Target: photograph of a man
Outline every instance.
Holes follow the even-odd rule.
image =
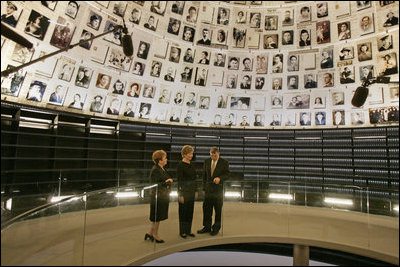
[[[204,161],[203,170],[203,187],[204,191],[203,214],[203,228],[196,233],[200,234],[209,233],[214,236],[217,235],[221,227],[221,220],[223,201],[223,182],[228,179],[230,174],[229,163],[228,161],[220,157],[220,152],[218,147],[211,147],[210,152],[210,157]],[[215,211],[215,215],[214,224],[212,224],[212,220],[213,208]]]

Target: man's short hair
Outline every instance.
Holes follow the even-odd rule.
[[[210,148],[210,153],[215,154],[215,153],[219,153],[219,148],[215,146],[214,146]]]

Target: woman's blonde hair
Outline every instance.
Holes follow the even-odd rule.
[[[184,158],[184,156],[193,152],[194,152],[194,148],[193,147],[189,145],[184,145],[181,151],[182,158],[183,156]]]
[[[152,155],[152,159],[155,164],[157,164],[162,160],[165,155],[166,158],[167,154],[164,150],[157,150],[155,151],[154,151]]]

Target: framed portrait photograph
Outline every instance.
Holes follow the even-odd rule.
[[[338,39],[341,40],[346,40],[351,38],[351,34],[350,21],[345,21],[347,22],[342,22],[337,24],[338,32]]]
[[[189,66],[184,66],[183,69],[180,74],[181,80],[179,81],[186,83],[191,83],[193,71],[193,67]]]
[[[390,10],[387,12],[384,20],[382,25],[386,30],[389,26],[390,27],[398,25],[399,21],[399,13],[398,8],[396,14],[394,11]]]
[[[171,108],[171,110],[169,120],[170,122],[174,122],[179,123],[180,121],[182,110],[183,109],[179,108],[173,107],[175,108]]]
[[[310,73],[306,74],[304,74],[304,88],[306,89],[317,88],[317,81],[316,74]]]
[[[240,85],[240,89],[244,89],[247,90],[251,89],[252,81],[252,75],[244,74],[245,75],[241,75]]]
[[[200,64],[209,65],[210,63],[210,56],[211,56],[210,52],[206,50],[203,50],[199,53],[198,54],[197,63]]]
[[[189,5],[185,13],[185,21],[191,23],[196,23],[197,21],[198,11],[199,7],[197,6],[191,5],[190,7]]]
[[[372,59],[372,51],[371,46],[372,48],[371,42],[367,42],[358,44],[357,43],[358,59],[360,62],[370,60]]]
[[[339,71],[340,83],[343,84],[354,83],[355,81],[355,75],[354,66],[350,66],[341,67]]]
[[[308,109],[310,105],[310,95],[308,94],[289,94],[285,96],[284,101],[284,106],[288,109]]]
[[[143,26],[147,29],[148,29],[152,31],[156,31],[158,23],[158,18],[155,18],[153,15],[149,15],[146,22],[145,22]]]
[[[246,58],[243,58],[242,63],[242,71],[252,71],[253,69],[253,62],[252,58],[248,57],[244,57]]]
[[[112,89],[112,93],[115,94],[123,95],[125,90],[126,82],[121,80],[122,79],[117,79],[113,84],[111,88]]]
[[[150,11],[158,15],[164,16],[166,9],[167,2],[163,1],[151,1]]]
[[[128,88],[127,95],[129,97],[139,98],[141,91],[142,85],[139,83],[135,82],[131,82]]]
[[[228,31],[226,29],[222,28],[217,30],[216,30],[212,33],[216,35],[212,37],[213,42],[212,43],[216,45],[226,46],[227,45],[228,35]]]
[[[302,6],[298,7],[298,12],[297,21],[300,22],[304,22],[311,21],[311,6],[305,5],[307,6]]]
[[[181,48],[180,48],[176,46],[171,46],[170,51],[169,57],[169,61],[175,63],[179,63],[181,54]]]
[[[137,24],[137,26],[140,22],[141,17],[142,13],[143,12],[139,9],[135,7],[133,7],[132,12],[131,10],[128,17],[128,21],[134,24]]]
[[[196,70],[196,72],[194,84],[198,86],[206,86],[207,81],[208,69],[204,68],[197,67]]]
[[[357,4],[356,6],[358,11],[361,10],[371,7],[371,1],[357,1],[356,0]]]
[[[249,110],[250,108],[250,97],[243,97],[231,96],[230,101],[230,106],[231,110]]]
[[[123,53],[122,48],[118,47],[110,47],[108,55],[106,62],[106,66],[108,66],[121,70],[128,72],[132,62],[132,61],[130,57],[128,57]]]
[[[286,111],[284,114],[284,118],[285,126],[296,126],[297,124],[297,114],[296,112]]]
[[[197,96],[196,92],[192,91],[191,91],[186,94],[185,106],[189,108],[195,108],[197,105]]]
[[[229,89],[236,89],[237,87],[237,78],[238,80],[237,74],[228,73],[227,75],[226,84],[226,88]]]
[[[191,44],[194,40],[195,32],[195,28],[188,26],[184,26],[183,30],[182,39],[183,40],[189,42],[191,42]]]
[[[354,47],[352,46],[346,46],[339,50],[339,58],[341,61],[350,59],[354,59]]]
[[[183,13],[185,5],[185,1],[172,1],[171,6],[171,12],[179,15],[183,15]]]
[[[292,9],[287,9],[283,11],[282,25],[283,27],[288,26],[293,26],[294,22],[294,10]]]
[[[9,95],[11,96],[18,97],[21,88],[25,78],[26,74],[26,70],[22,69],[21,69],[16,72],[15,72],[8,76],[3,79],[1,85],[1,94]],[[13,68],[15,66],[9,65],[8,64],[7,69]]]
[[[88,31],[84,30],[82,30],[81,36],[79,42],[83,42],[79,44],[79,46],[88,50],[90,50],[91,46],[94,40],[86,41],[94,37],[94,34]],[[85,41],[87,42],[84,42]]]
[[[231,70],[239,70],[240,60],[240,58],[235,56],[229,56],[228,59],[228,69]]]
[[[102,17],[102,16],[95,12],[91,10],[89,12],[88,20],[86,24],[89,27],[95,30],[99,30],[99,28],[101,24],[103,18]]]
[[[320,2],[316,4],[317,18],[323,18],[328,16],[329,15],[328,10],[329,12],[328,7],[328,2]]]
[[[162,63],[158,61],[154,60],[153,59],[151,66],[150,72],[150,76],[156,77],[160,77],[161,70],[162,66]]]
[[[288,75],[287,78],[287,89],[290,90],[297,90],[298,88],[299,80],[299,76],[297,75]]]
[[[265,115],[261,113],[257,113],[255,114],[254,115],[254,119],[253,126],[260,127],[264,126],[265,124]]]
[[[29,16],[28,21],[24,29],[24,32],[29,35],[34,37],[40,40],[43,40],[46,34],[49,24],[49,18],[46,17],[39,13],[34,10],[32,10]]]
[[[114,44],[121,46],[122,44],[121,37],[122,39],[122,28],[119,29],[104,36],[103,39]],[[114,29],[117,25],[116,23],[110,20],[107,20],[105,26],[104,31],[102,32],[107,32]]]
[[[202,109],[209,109],[210,107],[210,96],[206,95],[207,96],[201,95],[200,94],[199,101],[199,107],[197,108]]]
[[[345,101],[345,96],[343,91],[335,91],[331,92],[331,97],[332,105],[335,106],[340,105],[344,105]]]
[[[318,76],[319,80],[318,82],[320,85],[321,86],[325,88],[328,87],[334,87],[334,73],[332,72],[327,72],[323,73],[319,73]]]
[[[326,112],[324,111],[320,111],[316,112],[314,117],[315,121],[315,125],[317,126],[320,125],[326,125]]]
[[[147,59],[149,53],[150,47],[150,43],[144,41],[140,41],[137,51],[136,56],[142,59]]]
[[[259,12],[250,12],[250,28],[254,28],[259,29],[261,25],[261,13]]]
[[[265,22],[264,29],[267,31],[273,31],[278,30],[278,16],[274,15],[268,15],[266,16],[265,17]]]
[[[264,74],[268,73],[268,54],[260,54],[256,56],[256,73],[259,74]]]
[[[116,14],[117,16],[124,17],[125,12],[127,7],[127,2],[125,1],[113,1],[114,4],[113,9],[113,14]]]
[[[105,105],[106,97],[105,95],[97,94],[96,94],[90,98],[89,99],[90,102],[89,107],[89,111],[91,112],[102,113]]]
[[[273,77],[271,80],[271,89],[274,90],[282,90],[282,77]]]
[[[83,66],[79,66],[75,80],[75,85],[81,87],[88,88],[90,83],[93,72],[93,70],[87,67]]]
[[[317,44],[323,44],[328,43],[331,41],[330,34],[330,21],[321,21],[316,23],[316,38]]]
[[[64,81],[68,82],[71,80],[75,67],[76,61],[65,57],[61,57],[59,61],[58,60],[58,65],[57,70],[58,68],[57,74],[57,78]]]
[[[310,126],[311,124],[311,112],[300,112],[300,118],[299,122],[301,126]]]
[[[58,1],[40,1],[42,5],[43,6],[44,6],[53,11],[55,10],[56,6]]]
[[[185,92],[183,90],[179,90],[177,91],[176,91],[173,97],[173,104],[178,105],[182,105],[184,101]]]
[[[310,46],[311,44],[311,30],[307,29],[303,29],[300,31],[299,40],[299,47],[303,47]]]
[[[247,31],[246,29],[241,29],[234,27],[232,33],[233,40],[232,41],[233,46],[237,48],[244,48],[245,46],[246,37]]]
[[[280,113],[271,113],[271,122],[268,124],[271,126],[280,126],[282,122],[282,114]]]
[[[58,84],[58,85],[55,86],[49,97],[48,102],[50,104],[61,106],[62,106],[65,99],[66,94],[68,90],[68,88],[67,86]]]
[[[47,86],[47,84],[41,81],[35,80],[31,82],[26,98],[28,100],[39,102],[41,102],[46,88]]]
[[[258,77],[255,77],[255,89],[260,90],[266,89],[265,84],[265,77],[260,76],[256,76]]]
[[[164,75],[164,80],[170,82],[174,82],[175,80],[176,73],[176,69],[175,69],[171,66],[170,65],[167,69],[165,74]]]
[[[69,16],[70,18],[75,19],[80,7],[80,6],[77,1],[68,1],[68,3],[65,11],[65,15]]]
[[[139,107],[138,118],[143,119],[148,119],[150,118],[150,114],[152,109],[152,104],[150,103],[141,102]]]
[[[229,23],[230,13],[230,9],[222,7],[218,7],[217,20],[217,24],[224,25],[228,25]]]
[[[272,73],[282,73],[283,71],[283,54],[279,53],[280,54],[274,54],[272,60]]]
[[[378,77],[386,76],[396,74],[398,73],[397,57],[395,52],[390,52],[392,53],[387,53],[379,56],[378,59]]]
[[[264,49],[277,49],[278,47],[278,34],[266,34],[268,35],[264,35],[263,41],[263,45]]]
[[[159,93],[158,101],[159,103],[168,104],[170,103],[171,93],[172,92],[168,89],[166,88],[162,88],[164,89],[160,90],[160,95]]]
[[[281,109],[283,106],[283,96],[279,95],[275,95],[271,96],[271,108],[274,109]]]
[[[291,72],[295,71],[299,71],[299,55],[295,54],[291,54],[293,55],[288,55],[287,66],[287,71]]]
[[[312,107],[315,109],[326,108],[326,98],[325,96],[317,95],[318,96],[314,96],[312,100]]]
[[[235,15],[236,13],[235,19],[235,23],[238,24],[246,24],[247,20],[247,12],[245,10],[241,9],[237,9],[236,11],[235,9]]]
[[[398,102],[399,100],[399,88],[398,86],[396,87],[390,87],[389,92],[390,90],[389,98],[390,96],[390,101],[393,102]]]
[[[359,20],[358,20],[360,35],[365,35],[376,32],[375,31],[374,24],[374,18],[373,13],[369,13],[371,14],[365,14],[361,16],[359,16]]]
[[[126,117],[134,118],[135,117],[136,103],[132,101],[127,101],[125,104],[125,106],[123,115]]]
[[[282,32],[282,45],[293,45],[294,43],[294,31],[292,30],[287,30]]]
[[[358,110],[353,110],[355,111],[351,111],[350,118],[351,116],[351,125],[363,125],[365,122],[365,116],[364,111]]]
[[[113,115],[119,115],[122,101],[117,97],[108,97],[107,101],[108,103],[106,104],[107,108],[106,110],[106,114]]]
[[[1,21],[5,23],[10,26],[15,28],[18,22],[23,9],[23,7],[19,5],[20,4],[15,1],[1,1]]]
[[[143,91],[143,95],[141,95],[145,98],[154,98],[156,89],[157,88],[153,85],[145,84],[144,87]]]
[[[167,28],[167,32],[174,35],[178,36],[179,35],[179,31],[181,26],[181,21],[177,19],[171,17],[169,20],[169,23]]]
[[[97,88],[104,89],[108,90],[110,86],[112,78],[110,75],[103,73],[99,73],[97,77],[95,85]]]
[[[393,40],[392,35],[386,35],[380,38],[377,38],[377,43],[378,51],[381,52],[386,51],[392,49],[393,49]]]
[[[333,110],[332,113],[333,125],[345,125],[345,111],[343,110]]]
[[[217,98],[217,103],[216,107],[219,108],[226,108],[227,106],[227,96],[223,94],[219,94]]]
[[[225,67],[226,58],[226,54],[224,53],[219,52],[215,52],[214,55],[214,60],[213,65],[217,67]]]
[[[360,81],[363,82],[369,80],[373,80],[371,79],[375,78],[374,67],[374,65],[366,65],[364,66],[360,66],[359,69]]]
[[[53,34],[50,41],[50,44],[58,48],[63,49],[69,46],[73,36],[75,30],[75,26],[72,23],[61,17],[58,17],[57,22],[57,24],[54,29]]]
[[[34,51],[34,49],[29,49],[17,43],[15,43],[14,49],[11,55],[11,58],[12,60],[22,64],[27,63],[27,62],[31,61]]]

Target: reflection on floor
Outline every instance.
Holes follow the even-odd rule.
[[[293,266],[293,258],[291,257],[260,253],[241,252],[205,251],[197,251],[193,252],[184,252],[174,253],[143,264],[142,266]],[[310,260],[309,265],[312,266],[336,266],[322,262]]]

